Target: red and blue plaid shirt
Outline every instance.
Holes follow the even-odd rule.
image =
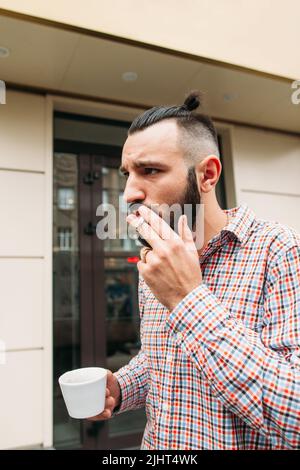
[[[139,284],[139,301],[141,320],[141,351],[128,364],[115,373],[121,388],[122,402],[115,414],[145,406],[148,419],[140,449],[300,449],[300,238],[293,230],[278,223],[257,219],[250,209],[245,205],[226,211],[232,218],[229,224],[207,244],[200,258],[203,283],[190,292],[171,312],[158,301],[141,277]]]

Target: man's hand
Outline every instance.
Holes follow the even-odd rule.
[[[138,270],[157,299],[171,311],[184,297],[202,282],[202,275],[199,260],[198,253],[193,239],[193,235],[187,223],[186,216],[181,215],[178,221],[178,234],[174,232],[168,224],[160,217],[156,213],[145,206],[142,206],[137,210],[146,222],[139,225],[141,218],[133,214],[127,215],[127,222],[138,229],[139,234],[152,246],[152,250],[147,253],[146,262],[140,261],[137,264]]]
[[[111,371],[108,370],[107,375],[107,383],[106,394],[105,407],[104,411],[100,414],[94,417],[88,418],[89,421],[98,421],[105,420],[111,418],[114,408],[120,404],[120,398],[121,394],[120,387],[118,381]]]

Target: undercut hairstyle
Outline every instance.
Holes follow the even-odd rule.
[[[201,95],[199,91],[192,91],[187,97],[182,105],[178,106],[159,106],[151,108],[135,118],[128,131],[129,136],[137,132],[145,129],[164,120],[171,119],[175,120],[179,130],[179,144],[183,152],[183,157],[188,165],[194,165],[209,155],[215,155],[220,158],[217,134],[215,127],[210,117],[205,114],[193,112],[201,105]]]

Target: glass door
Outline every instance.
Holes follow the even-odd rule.
[[[146,422],[145,409],[127,412],[105,422],[94,423],[72,419],[68,415],[60,391],[57,380],[59,376],[66,371],[80,367],[93,366],[106,367],[114,372],[127,363],[138,353],[140,346],[138,300],[137,294],[138,276],[136,264],[140,246],[135,240],[122,239],[118,238],[101,240],[96,236],[96,225],[100,219],[95,213],[99,204],[112,204],[115,208],[117,216],[123,203],[122,196],[125,183],[119,171],[121,149],[97,148],[97,153],[76,153],[76,143],[68,143],[68,147],[58,148],[54,156],[53,262],[54,313],[54,446],[58,448],[119,449],[133,447],[139,447]],[[117,234],[121,228],[117,224]]]
[[[80,299],[79,276],[78,205],[78,175],[77,154],[55,154],[54,161],[53,221],[53,333],[54,349],[53,353],[54,371],[54,444],[58,448],[77,448],[81,445],[80,422],[68,417],[57,380],[60,375],[66,371],[80,367],[81,362],[80,327]]]
[[[134,240],[126,238],[122,239],[117,238],[104,241],[104,265],[106,312],[106,346],[107,368],[114,372],[128,363],[138,352],[140,348],[138,297],[137,291],[138,281],[138,272],[136,266],[140,249],[140,245]],[[117,416],[108,422],[108,437],[111,448],[120,448],[121,442],[127,442],[126,446],[134,446],[129,435],[136,435],[142,438],[141,430],[145,428],[146,421],[144,408],[140,410],[132,411]],[[122,197],[125,186],[125,179],[119,174],[120,159],[102,157],[102,194],[104,203],[113,205],[118,215],[121,210],[126,213],[126,208]],[[120,236],[121,228],[117,221],[116,233]],[[95,157],[97,163],[100,157]]]

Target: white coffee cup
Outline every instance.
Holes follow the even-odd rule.
[[[70,371],[65,373],[59,377],[59,383],[62,393],[69,415],[74,418],[80,419],[92,417],[102,413],[105,407],[106,388],[107,378],[107,370],[102,368],[94,367],[90,367],[86,368],[82,368]]]

